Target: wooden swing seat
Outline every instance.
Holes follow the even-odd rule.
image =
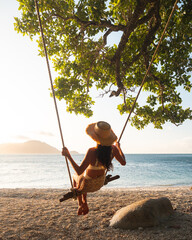
[[[102,188],[102,186],[106,185],[110,182],[119,178],[121,177],[119,175],[111,176],[113,175],[108,175],[106,176],[104,175],[95,179],[84,179],[84,182],[83,180],[82,184],[79,189],[75,189],[73,188],[60,199],[60,202],[62,202],[71,198],[76,199],[78,195],[80,195],[84,193],[93,192],[95,192]]]

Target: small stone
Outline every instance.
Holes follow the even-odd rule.
[[[179,225],[173,225],[169,226],[169,228],[180,229],[182,227]]]

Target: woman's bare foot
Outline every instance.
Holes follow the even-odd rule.
[[[80,215],[84,215],[88,214],[89,210],[87,203],[84,203],[80,206],[79,206],[77,214]]]
[[[77,214],[79,215],[83,215],[83,206],[81,206],[83,205],[79,206]]]
[[[82,208],[83,206],[83,215],[84,215],[88,214],[89,210],[87,203],[83,203]]]

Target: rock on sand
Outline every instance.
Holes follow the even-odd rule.
[[[162,198],[152,199],[147,199],[139,201],[136,202],[132,204],[122,208],[116,212],[110,221],[110,226],[116,228],[129,229],[133,229],[141,227],[150,227],[158,225],[160,222],[168,218],[174,212],[173,209],[172,205],[169,199],[165,197],[160,197]]]

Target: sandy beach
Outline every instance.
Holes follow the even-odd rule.
[[[185,187],[172,187],[148,188],[126,189],[103,189],[97,192],[88,195],[88,203],[90,210],[89,214],[84,216],[77,216],[77,202],[71,199],[61,203],[58,201],[67,190],[55,189],[0,189],[0,240],[11,239],[17,240],[18,239],[39,239],[37,240],[46,239],[54,240],[61,239],[123,239],[136,240],[157,239],[190,240],[192,236],[192,191],[190,186]],[[155,198],[158,197],[169,197],[175,211],[173,216],[165,222],[162,222],[159,226],[145,229],[141,228],[134,230],[126,230],[116,229],[109,227],[109,222],[115,212],[119,209],[136,201],[148,198]]]

